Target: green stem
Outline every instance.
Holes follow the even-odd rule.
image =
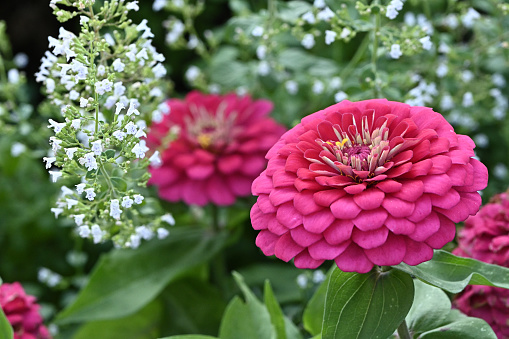
[[[226,266],[224,253],[220,251],[211,261],[211,268],[212,278],[216,283],[222,293],[224,297],[227,297],[229,289],[227,281],[225,276],[226,272]],[[219,209],[216,205],[212,205],[212,227],[214,234],[219,234],[221,231],[219,223]]]
[[[340,74],[340,79],[344,80],[349,77],[349,76],[355,68],[355,67],[360,61],[364,55],[367,50],[369,45],[370,39],[369,35],[366,35],[363,39],[357,50],[352,58],[346,67],[345,66]]]
[[[115,190],[112,183],[110,178],[106,170],[105,169],[103,164],[100,158],[96,159],[99,161],[99,169],[101,173],[104,177],[109,188],[111,192],[111,196],[115,196]]]
[[[398,336],[399,334],[400,339],[411,339],[412,337],[410,334],[410,333],[405,320],[403,320],[403,321],[399,326],[397,330]]]
[[[371,61],[372,69],[374,76],[374,94],[375,98],[379,97],[380,93],[380,91],[377,79],[378,79],[377,72],[377,51],[379,42],[378,39],[381,21],[380,14],[380,12],[379,12],[375,14],[375,27],[373,33],[373,43]]]

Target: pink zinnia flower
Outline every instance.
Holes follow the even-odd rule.
[[[182,200],[188,204],[204,205],[211,202],[217,205],[232,205],[237,197],[249,195],[252,182],[266,166],[265,154],[285,131],[283,127],[267,116],[273,107],[271,102],[264,100],[253,100],[248,96],[239,97],[233,93],[224,96],[214,95],[207,95],[197,92],[191,92],[184,100],[172,99],[167,102],[171,112],[159,123],[153,124],[146,141],[152,149],[159,149],[162,155],[162,166],[151,168],[152,176],[149,183],[159,187],[159,196],[163,199],[174,202]],[[178,137],[169,143],[165,140],[172,129],[179,129]]]
[[[50,337],[48,330],[43,324],[43,320],[39,313],[40,306],[36,303],[36,298],[26,294],[23,288],[17,281],[11,284],[5,283],[0,286],[0,306],[14,330],[14,339],[49,339]]]
[[[253,183],[252,192],[259,197],[250,214],[254,229],[260,230],[255,243],[267,255],[273,255],[285,261],[293,259],[297,268],[316,268],[326,260],[334,260],[342,271],[369,272],[374,265],[396,265],[403,262],[413,266],[432,258],[434,249],[441,248],[455,237],[455,224],[478,212],[481,200],[477,191],[486,187],[488,176],[486,166],[473,158],[475,143],[467,136],[455,134],[453,128],[441,115],[426,107],[412,107],[406,104],[379,99],[358,102],[344,101],[306,117],[295,127],[283,135],[265,157],[269,160],[267,168]]]
[[[465,227],[459,232],[458,247],[452,252],[459,256],[470,257],[488,263],[509,267],[509,196],[506,192],[493,197],[489,203],[483,206],[477,214],[468,218],[465,223]],[[460,310],[467,315],[481,318],[488,322],[499,338],[509,338],[509,290],[501,288],[485,286],[469,286],[454,299],[454,305]]]

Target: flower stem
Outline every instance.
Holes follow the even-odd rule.
[[[375,27],[373,33],[373,39],[372,54],[371,59],[372,71],[374,75],[374,94],[375,98],[379,97],[380,93],[380,89],[378,84],[377,67],[377,51],[379,42],[378,39],[380,27],[381,23],[380,12],[379,12],[375,14]]]
[[[211,270],[212,278],[215,282],[223,295],[226,297],[228,293],[228,286],[226,278],[225,279],[226,267],[224,253],[220,252],[211,260]],[[219,209],[216,205],[212,205],[212,228],[214,233],[217,234],[221,231],[219,223]]]
[[[399,326],[397,330],[397,332],[399,336],[399,338],[404,339],[411,339],[412,337],[410,334],[410,333],[405,320],[403,320],[403,321]]]

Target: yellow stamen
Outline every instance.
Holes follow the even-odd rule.
[[[336,147],[341,148],[343,148],[344,144],[349,140],[348,138],[344,138],[341,142],[338,141],[334,144],[336,144]]]
[[[210,146],[212,139],[211,141],[211,136],[208,134],[200,134],[199,136],[198,134],[197,140],[198,142],[202,148],[207,148]]]

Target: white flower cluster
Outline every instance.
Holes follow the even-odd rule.
[[[426,106],[426,104],[432,103],[434,98],[438,93],[438,91],[435,82],[428,83],[424,80],[420,80],[419,84],[415,87],[410,90],[408,94],[412,97],[404,102],[412,106]]]
[[[122,27],[119,17],[103,13],[103,17],[96,17],[90,8],[77,7],[77,12],[80,16],[81,32],[78,36],[62,28],[57,39],[49,37],[49,47],[53,50],[46,52],[36,79],[43,83],[51,103],[60,108],[64,121],[49,119],[49,126],[56,134],[49,139],[52,149],[49,155],[43,158],[54,182],[63,176],[82,180],[73,190],[62,185],[62,193],[52,211],[57,217],[61,214],[74,219],[79,236],[92,239],[96,243],[112,239],[117,246],[127,246],[136,226],[134,222],[143,224],[154,233],[162,221],[153,214],[146,223],[142,214],[136,212],[137,220],[133,221],[132,213],[127,210],[143,203],[144,198],[139,189],[149,178],[148,173],[141,177],[132,175],[134,171],[146,170],[149,162],[146,156],[149,149],[145,143],[146,116],[160,118],[170,110],[163,103],[163,91],[159,86],[164,84],[166,70],[162,64],[165,59],[152,45],[153,34],[144,19],[139,25],[132,25],[138,33],[137,37],[128,36],[127,31],[118,31],[114,34],[98,35],[105,23],[104,18],[117,18],[117,22],[108,22],[111,26]],[[138,0],[119,4],[127,10],[138,10]],[[149,158],[151,163],[158,163],[158,153]],[[54,170],[54,166],[62,167],[61,171]],[[126,46],[119,49],[119,43]]]
[[[404,0],[391,0],[391,1],[387,7],[386,12],[386,17],[387,17],[392,20],[396,18],[400,10],[401,11],[402,10],[404,2]]]

